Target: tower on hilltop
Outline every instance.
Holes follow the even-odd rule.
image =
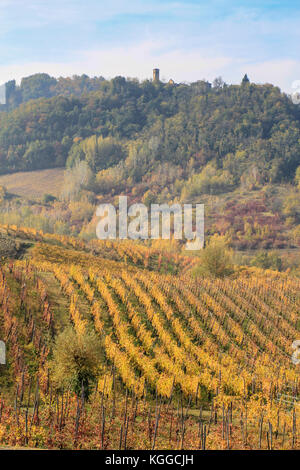
[[[155,68],[153,70],[153,81],[157,83],[158,81],[159,83],[159,69]]]

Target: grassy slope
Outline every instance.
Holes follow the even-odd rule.
[[[5,186],[8,192],[32,199],[42,197],[45,193],[55,195],[53,196],[58,196],[62,188],[64,169],[62,168],[51,169],[28,172],[20,172],[7,175],[0,175],[0,185]]]

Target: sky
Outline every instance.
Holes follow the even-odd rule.
[[[23,77],[42,71],[56,77],[86,74],[90,76],[103,76],[108,79],[118,75],[142,79],[151,78],[153,68],[160,68],[162,80],[171,78],[178,82],[190,82],[203,79],[211,81],[220,75],[226,83],[239,83],[245,73],[255,83],[273,83],[286,92],[291,93],[293,82],[300,79],[300,0],[127,0],[0,0],[0,84],[12,79],[19,81]]]

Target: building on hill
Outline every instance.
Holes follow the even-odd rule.
[[[153,71],[153,82],[155,83],[159,83],[160,81],[160,69],[156,68],[154,68]],[[168,82],[169,85],[175,85],[175,83],[173,79],[171,77]]]
[[[153,81],[157,83],[160,81],[159,78],[159,71],[160,73],[159,69],[155,68],[153,70]]]

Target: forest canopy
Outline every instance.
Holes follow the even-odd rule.
[[[76,165],[77,161],[85,160],[101,182],[106,172],[115,171],[134,183],[141,181],[144,175],[160,165],[169,165],[176,179],[179,175],[191,183],[191,194],[209,190],[219,192],[225,191],[253,177],[263,182],[293,181],[300,162],[300,109],[280,89],[269,84],[257,85],[244,78],[241,85],[227,85],[220,79],[216,79],[212,85],[206,81],[184,84],[157,83],[119,77],[107,81],[102,77],[89,78],[85,75],[56,79],[46,74],[37,74],[23,79],[18,87],[13,80],[6,85],[7,105],[0,108],[0,173]]]

